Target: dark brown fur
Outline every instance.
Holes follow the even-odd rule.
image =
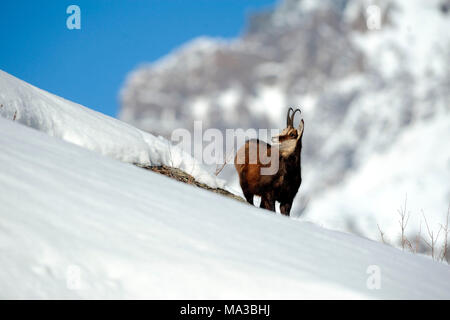
[[[238,151],[235,158],[235,167],[238,173],[242,190],[247,201],[252,205],[254,195],[261,196],[261,203],[260,207],[270,210],[275,211],[275,202],[280,201],[280,210],[282,214],[289,216],[292,204],[295,197],[301,184],[301,158],[302,140],[304,124],[302,119],[298,129],[292,127],[294,113],[290,119],[288,114],[288,125],[278,137],[279,144],[273,146],[259,140],[250,140],[242,147]],[[270,167],[278,162],[279,168],[275,173],[268,175],[261,174],[261,169]],[[260,160],[260,155],[269,157],[270,162]],[[256,154],[256,161],[249,161],[250,154]],[[279,151],[278,157],[275,158],[276,153],[271,150],[277,147]],[[250,153],[251,148],[256,148],[257,153]]]

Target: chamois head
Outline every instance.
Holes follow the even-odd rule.
[[[303,134],[304,122],[302,118],[298,127],[294,129],[293,123],[294,125],[294,117],[297,112],[301,113],[301,109],[296,109],[295,111],[290,107],[287,113],[287,122],[286,127],[279,135],[272,137],[272,142],[277,143],[282,157],[289,157],[296,149],[299,144],[301,144],[301,139]]]

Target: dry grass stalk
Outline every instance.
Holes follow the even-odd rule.
[[[227,155],[225,157],[224,162],[223,164],[219,164],[216,166],[215,175],[218,176],[222,171],[232,157],[234,153],[234,150]]]
[[[398,213],[400,216],[400,220],[398,221],[400,225],[401,229],[401,242],[402,248],[404,251],[405,245],[407,245],[412,249],[411,243],[410,243],[405,234],[410,215],[407,211],[407,196],[406,194],[403,208],[398,209]]]
[[[384,236],[384,232],[383,232],[377,222],[377,226],[381,237],[382,242],[385,244],[387,244],[387,242],[385,240]]]
[[[449,224],[450,208],[450,204],[449,206],[446,217],[446,221],[445,225],[441,225],[441,230],[445,231],[444,232],[444,241],[442,250],[441,255],[441,261],[445,261],[448,263],[450,263],[448,257],[448,240]]]

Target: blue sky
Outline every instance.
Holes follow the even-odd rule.
[[[247,14],[253,11],[272,7],[276,0],[127,0],[38,0],[0,0],[0,69],[36,86],[111,116],[116,116],[119,107],[118,92],[124,81],[127,73],[141,63],[154,61],[190,39],[203,35],[231,38],[239,35],[243,30]],[[72,4],[78,5],[81,10],[81,30],[68,30],[65,22],[69,16],[66,12],[67,7]]]

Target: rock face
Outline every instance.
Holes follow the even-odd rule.
[[[257,14],[249,19],[247,30],[242,37],[231,41],[206,38],[196,39],[159,61],[139,68],[131,72],[121,93],[122,108],[120,118],[148,131],[167,136],[176,128],[192,129],[194,120],[203,120],[203,128],[282,128],[285,124],[285,113],[288,106],[301,107],[305,121],[303,161],[304,182],[292,214],[299,213],[326,192],[341,185],[363,166],[371,157],[389,152],[400,135],[423,122],[429,123],[450,114],[450,14],[447,1],[393,1],[362,1],[350,0],[332,1],[284,0],[276,9]],[[236,179],[233,170],[224,170],[225,177],[231,180]],[[449,202],[450,187],[448,181],[439,186],[446,189]],[[393,208],[393,212],[403,200],[398,199]],[[435,139],[449,139],[449,135]],[[420,153],[420,146],[410,146],[415,148]]]

